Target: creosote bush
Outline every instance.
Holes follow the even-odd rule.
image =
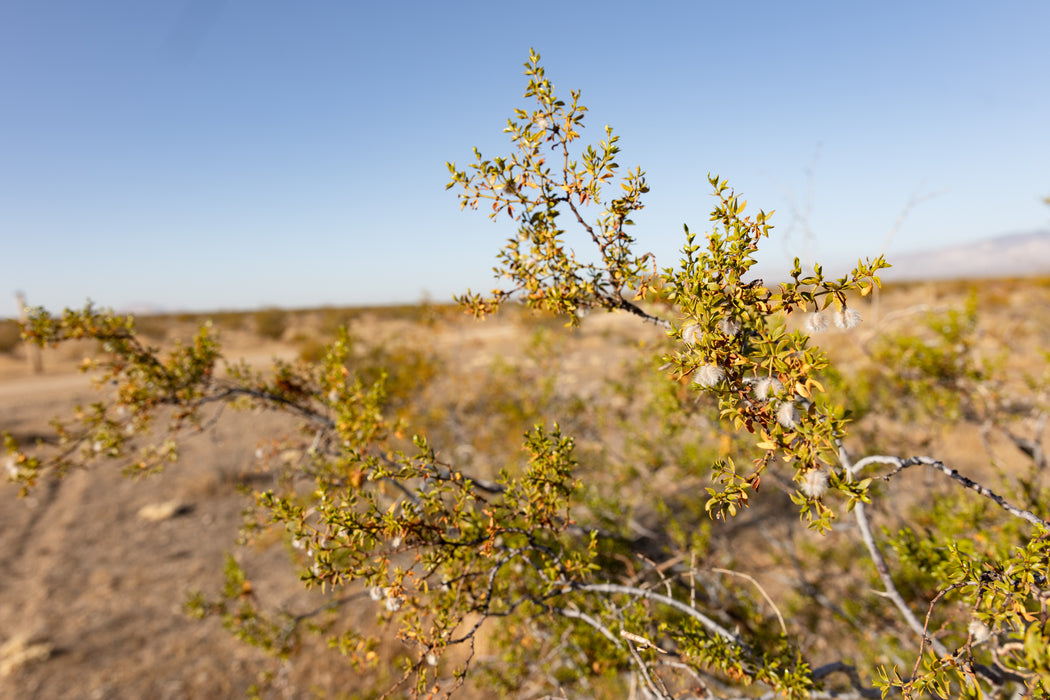
[[[275,339],[279,339],[284,335],[288,322],[288,312],[283,309],[275,307],[270,307],[254,312],[253,317],[256,333],[266,338]]]
[[[17,321],[5,319],[0,319],[0,353],[12,353],[21,342],[19,327]]]
[[[932,324],[933,339],[899,336],[868,346],[872,361],[892,364],[898,382],[856,394],[813,339],[819,332],[856,332],[884,259],[864,261],[839,278],[795,264],[777,284],[754,277],[755,254],[772,229],[770,213],[753,212],[723,177],[709,176],[713,207],[705,234],[685,228],[680,260],[661,268],[629,232],[649,187],[641,168],[620,173],[618,137],[608,128],[596,145],[582,145],[585,111],[577,91],[562,101],[533,52],[526,67],[528,109],[516,109],[506,126],[512,153],[448,167],[460,204],[516,227],[497,255],[500,286],[487,294],[467,291],[458,302],[479,317],[513,301],[576,325],[588,311],[621,311],[665,334],[645,348],[632,378],[610,387],[628,400],[645,396],[644,423],[618,408],[591,414],[585,405],[556,399],[553,383],[542,381],[532,411],[550,411],[522,437],[520,458],[465,468],[413,426],[411,379],[438,369],[412,354],[387,358],[411,367],[386,373],[355,357],[346,331],[300,364],[277,363],[268,373],[226,364],[211,327],[164,355],[142,343],[132,320],[89,307],[57,316],[36,308],[23,333],[41,347],[87,337],[102,342],[105,356],[85,367],[117,392],[56,425],[60,447],[25,446],[6,436],[7,472],[26,490],[94,462],[117,461],[131,474],[149,473],[177,460],[179,438],[204,426],[221,406],[284,411],[301,427],[290,445],[303,453],[268,490],[255,493],[243,535],[246,542],[276,531],[288,538],[304,584],[330,594],[335,619],[342,600],[368,601],[381,628],[393,629],[407,650],[394,691],[429,697],[471,691],[534,697],[542,686],[551,696],[740,697],[1045,697],[1050,694],[1049,543],[1040,432],[1025,433],[1024,418],[1045,419],[1047,376],[1022,386],[999,383],[968,340],[973,326],[967,311]],[[979,483],[933,456],[868,452],[848,439],[853,411],[906,410],[915,417],[941,411],[1004,431],[1032,461],[1032,473]],[[800,584],[779,602],[750,575],[724,566],[713,545],[745,513],[775,499],[809,527],[809,539],[769,537],[774,555],[757,549],[734,553],[792,561]],[[295,654],[305,618],[260,605],[246,571],[229,558],[222,592],[191,596],[193,613],[218,616],[235,635],[282,658]],[[878,507],[904,472],[928,469],[944,482],[919,507],[901,506],[894,520]],[[332,645],[356,669],[379,665],[377,630],[319,626]],[[650,492],[655,473],[671,463],[690,492]],[[609,449],[582,454],[559,418],[567,418]],[[564,243],[569,228],[581,230],[594,247],[576,252]],[[628,465],[608,457],[614,448],[634,461]],[[647,498],[646,525],[634,520]],[[557,352],[538,339],[539,356]],[[814,632],[834,642],[815,645]]]

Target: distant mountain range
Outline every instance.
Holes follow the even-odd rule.
[[[1050,230],[1006,235],[971,243],[928,250],[887,255],[887,259],[894,267],[880,272],[880,277],[890,280],[951,279],[1005,277],[1024,277],[1050,274]]]

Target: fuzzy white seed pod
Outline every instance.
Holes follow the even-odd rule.
[[[10,456],[5,459],[4,464],[5,469],[8,475],[12,479],[18,478],[19,471],[16,465],[16,459],[12,456]]]
[[[683,327],[681,331],[682,341],[689,345],[695,345],[698,339],[699,325],[694,323]]]
[[[829,483],[829,471],[825,468],[815,468],[808,471],[803,475],[800,487],[801,492],[810,499],[817,499],[822,497],[826,493]]]
[[[862,320],[861,314],[854,309],[847,308],[835,314],[834,321],[839,328],[848,330],[857,326]]]
[[[102,452],[104,446],[101,441],[95,441],[92,446],[93,452],[97,454]]]
[[[426,663],[435,668],[438,664],[438,657],[436,653],[431,651],[427,653],[426,658]]]
[[[404,602],[404,598],[399,596],[392,597],[388,597],[385,602],[385,606],[387,610],[391,612],[395,612],[399,610],[402,606]]]
[[[992,632],[990,628],[977,618],[972,618],[968,625],[967,631],[972,638],[972,644],[980,644],[987,640],[992,636]]]
[[[754,393],[756,398],[761,401],[767,401],[784,389],[783,385],[781,381],[774,377],[766,377],[757,381],[754,387]]]
[[[537,115],[533,120],[533,124],[540,129],[547,129],[550,125],[548,120],[545,116],[541,115]]]
[[[723,318],[718,322],[718,327],[721,332],[727,336],[734,337],[740,332],[740,324],[731,318]]]
[[[391,546],[396,549],[401,546],[403,539],[399,536],[395,536],[391,541]]]
[[[704,364],[697,368],[693,381],[699,386],[705,388],[713,388],[723,380],[725,376],[724,371],[718,366],[714,364]]]
[[[822,333],[828,328],[829,322],[827,315],[821,312],[816,312],[811,314],[810,314],[805,323],[806,328],[809,333],[816,334]]]
[[[785,428],[791,429],[796,425],[799,415],[794,403],[790,401],[785,401],[778,407],[776,419],[779,424]]]
[[[384,592],[382,588],[378,586],[373,586],[369,591],[369,597],[374,601],[378,602],[384,598]]]

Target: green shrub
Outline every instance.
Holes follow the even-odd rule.
[[[254,322],[255,332],[260,336],[265,338],[277,340],[282,338],[288,326],[288,312],[282,309],[274,307],[270,307],[254,312],[252,316]]]
[[[11,353],[21,343],[20,328],[17,321],[5,319],[0,321],[0,353]]]

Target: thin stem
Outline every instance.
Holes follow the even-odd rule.
[[[729,631],[710,618],[694,608],[671,597],[648,590],[636,587],[617,584],[605,583],[586,584],[582,583],[569,583],[574,590],[589,592],[616,593],[652,600],[676,609],[701,623],[706,629],[743,648],[749,649],[748,645],[738,636]]]
[[[884,557],[874,539],[866,513],[864,502],[857,501],[853,511],[864,543],[868,550],[884,588],[884,595],[892,601],[899,611],[907,624],[921,640],[927,639],[924,627],[904,600],[896,587]],[[857,469],[845,448],[840,441],[839,446],[839,457],[848,474],[852,475]],[[940,657],[949,654],[947,649],[939,640],[931,639],[931,646]]]
[[[728,575],[740,577],[751,582],[759,591],[772,608],[778,619],[783,635],[787,638],[788,632],[782,614],[772,599],[758,581],[754,578],[746,573],[720,568],[713,568],[712,571]]]
[[[933,458],[924,456],[918,456],[905,459],[896,456],[872,455],[862,459],[851,466],[847,466],[848,473],[852,476],[868,465],[875,464],[884,464],[896,467],[893,471],[877,478],[887,480],[911,466],[924,465],[941,472],[957,482],[994,502],[1009,513],[1034,525],[1050,529],[1050,521],[1043,520],[1030,511],[1018,507],[1010,503],[1006,499],[979,483],[961,474],[956,470]]]

